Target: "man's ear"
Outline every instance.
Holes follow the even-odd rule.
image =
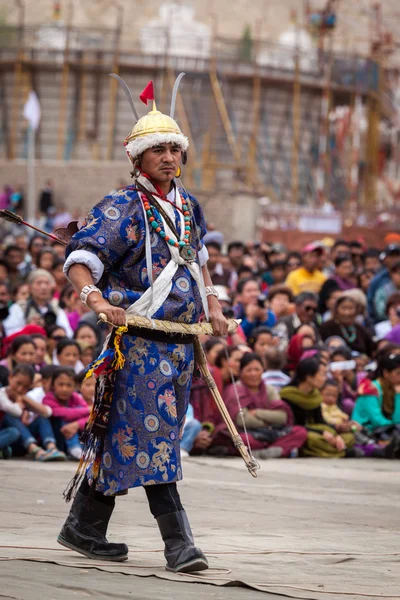
[[[186,165],[187,163],[187,151],[183,151],[182,154],[181,160],[183,165]]]

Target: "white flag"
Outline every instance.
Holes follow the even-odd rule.
[[[28,98],[27,102],[25,103],[23,112],[24,118],[28,120],[32,129],[35,130],[38,128],[41,116],[40,104],[37,96],[35,92],[31,91]]]

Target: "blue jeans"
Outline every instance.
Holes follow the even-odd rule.
[[[10,446],[16,442],[17,442],[20,437],[20,433],[16,427],[0,427],[0,449],[6,448],[6,447]]]
[[[4,425],[11,427],[15,427],[20,434],[22,446],[26,449],[33,443],[39,445],[37,438],[37,436],[40,437],[41,443],[45,448],[50,443],[55,443],[55,438],[49,419],[42,417],[38,417],[28,426],[24,425],[19,418],[13,417],[9,415],[5,415],[4,420]]]
[[[65,437],[65,444],[68,451],[75,447],[83,448],[82,447],[82,445],[79,439],[79,433],[75,433],[71,438],[67,439]]]
[[[184,424],[183,434],[180,445],[183,450],[190,452],[192,449],[196,438],[202,429],[202,424],[196,419],[191,419]]]

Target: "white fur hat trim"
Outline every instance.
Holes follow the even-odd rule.
[[[134,159],[135,159],[139,156],[146,150],[161,144],[169,143],[176,144],[184,151],[186,151],[189,145],[189,141],[187,137],[182,134],[170,133],[154,133],[140,136],[135,139],[130,141],[126,146],[127,153]]]

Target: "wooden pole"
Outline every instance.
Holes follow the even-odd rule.
[[[14,81],[12,97],[10,134],[9,137],[9,147],[8,158],[12,160],[16,158],[16,145],[18,130],[20,106],[21,91],[23,83],[24,33],[25,7],[24,0],[14,0],[19,12],[18,23],[18,42],[17,59],[14,68]]]
[[[292,177],[292,188],[291,201],[292,205],[298,204],[299,198],[299,151],[300,129],[301,97],[300,72],[300,62],[299,49],[297,46],[294,57],[295,63],[294,75],[293,92],[292,117],[293,140],[292,145],[292,165],[291,169]]]
[[[69,60],[69,51],[71,27],[73,8],[72,0],[69,1],[66,34],[66,43],[64,51],[64,56],[62,76],[60,89],[59,112],[58,134],[57,149],[57,160],[63,160],[67,132],[68,110],[68,90],[70,69]]]
[[[117,82],[112,76],[110,79],[109,102],[109,125],[107,149],[107,160],[113,160],[116,117],[118,86]],[[112,72],[118,74],[119,74],[119,63],[120,41],[122,31],[123,19],[123,5],[119,2],[114,2],[113,4],[116,8],[118,12],[117,20],[116,33],[114,47],[113,65]]]

